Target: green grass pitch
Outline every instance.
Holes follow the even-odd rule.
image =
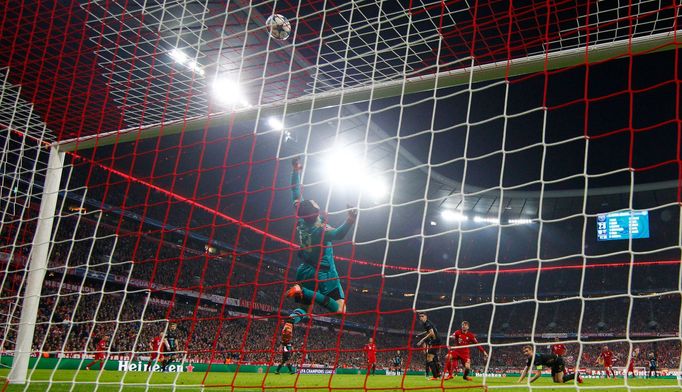
[[[305,375],[241,373],[209,373],[205,379],[203,391],[295,391],[361,391],[367,389],[382,392],[394,391],[483,390],[481,377],[476,377],[473,382],[466,382],[459,378],[444,382],[427,380],[421,376],[372,376],[366,379],[364,375],[333,375],[330,383],[330,375]],[[171,390],[174,383],[181,391],[200,391],[204,373],[157,373],[151,374],[139,372],[98,371],[36,370],[31,374],[31,382],[26,390],[26,385],[4,385],[4,391],[116,391]],[[573,390],[588,391],[627,391],[624,380],[586,379],[579,389],[566,384],[552,384],[550,378],[544,377],[534,383],[532,390],[547,391],[569,391]],[[673,379],[659,379],[653,380],[636,379],[627,381],[632,391],[677,391],[682,390],[678,381]],[[487,389],[508,392],[531,390],[521,384],[514,388],[516,377],[507,378],[490,378],[486,380]],[[8,370],[0,370],[0,377],[5,380]]]

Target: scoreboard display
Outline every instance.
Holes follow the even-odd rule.
[[[649,222],[648,211],[636,211],[624,211],[605,214],[599,214],[597,217],[597,238],[600,241],[615,240],[626,240],[630,238],[636,239],[645,238],[649,238]]]

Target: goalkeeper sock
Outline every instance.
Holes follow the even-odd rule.
[[[291,364],[287,364],[287,366],[289,370],[289,371],[291,374],[295,373],[294,369]]]
[[[562,380],[564,383],[566,382],[574,379],[576,374],[574,373],[572,374],[567,374],[563,376]]]
[[[313,301],[329,310],[332,313],[337,313],[339,310],[339,306],[337,302],[333,300],[329,297],[319,292],[315,292],[311,290],[301,286],[303,298],[307,301]]]
[[[469,374],[470,370],[466,368],[465,367],[463,374],[463,378],[466,380]]]
[[[277,368],[276,373],[279,373],[282,367],[282,364],[279,364]]]

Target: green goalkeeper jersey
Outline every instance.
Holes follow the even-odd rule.
[[[298,241],[301,247],[299,253],[299,258],[305,263],[315,267],[319,261],[321,269],[335,269],[332,242],[343,238],[348,232],[353,225],[347,221],[337,228],[333,228],[319,217],[315,221],[311,223],[299,218],[297,225]],[[302,200],[300,189],[300,177],[298,172],[294,171],[291,176],[292,190],[292,194],[294,205]]]

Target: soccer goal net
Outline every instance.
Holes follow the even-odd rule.
[[[547,388],[557,382],[568,388],[677,389],[681,388],[682,133],[678,1],[300,1],[134,1],[14,2],[0,10],[0,372],[6,383],[38,388],[230,388],[234,390],[411,390]]]

